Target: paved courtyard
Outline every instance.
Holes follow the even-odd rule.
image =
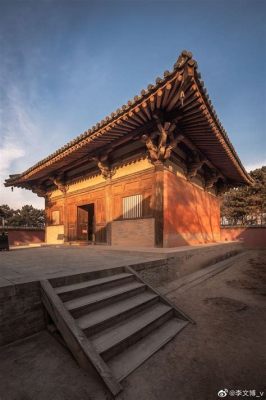
[[[31,281],[63,275],[67,275],[97,270],[135,264],[143,262],[162,258],[162,255],[147,251],[139,252],[135,250],[124,251],[119,249],[115,250],[111,250],[106,247],[98,246],[72,246],[49,246],[42,247],[12,250],[8,252],[0,252],[0,287],[9,284],[14,284],[29,281]]]
[[[224,247],[235,246],[235,242],[228,242],[224,243],[219,243],[205,244],[194,246],[184,246],[176,248],[148,248],[132,247],[128,248],[116,246],[107,246],[103,245],[89,246],[66,246],[62,245],[54,246],[29,247],[12,249],[8,252],[0,251],[0,287],[8,285],[54,277],[98,270],[136,264],[173,257],[181,257],[183,253],[186,259],[190,257],[190,253],[197,254],[197,261],[201,260],[197,252],[211,253],[215,254],[224,253],[227,251]]]
[[[239,390],[243,393],[256,393],[256,397],[243,395],[247,398],[266,399],[266,344],[265,340],[266,322],[265,318],[266,306],[265,300],[266,290],[266,251],[257,251],[253,250],[244,254],[229,268],[193,287],[189,286],[174,290],[168,295],[173,302],[196,321],[196,325],[189,325],[169,343],[123,381],[124,390],[116,400],[212,400],[219,399],[217,392],[222,389],[227,389],[234,393]],[[86,373],[79,368],[67,349],[60,344],[45,330],[35,335],[1,348],[0,355],[0,400],[106,400],[111,398],[94,373]],[[229,397],[231,399],[244,397],[234,395]]]

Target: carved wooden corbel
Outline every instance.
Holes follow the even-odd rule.
[[[181,134],[177,134],[175,138],[173,132],[170,132],[169,134],[170,142],[166,149],[164,158],[167,159],[169,159],[171,155],[173,149],[177,147],[180,142],[184,139],[184,136]]]
[[[216,182],[221,178],[221,174],[220,174],[215,170],[211,170],[210,172],[205,175],[205,189],[209,189],[213,187]]]
[[[40,188],[39,188],[35,187],[37,188],[32,188],[32,192],[36,194],[37,194],[38,197],[46,197],[46,191]]]
[[[146,145],[148,151],[148,155],[151,161],[158,164],[160,162],[162,163],[170,157],[172,151],[178,144],[183,138],[183,135],[177,134],[179,135],[174,136],[174,131],[176,127],[175,123],[165,122],[164,124],[160,121],[158,117],[155,116],[159,133],[159,137],[157,140],[157,145],[150,135],[142,135],[141,139]]]
[[[115,174],[116,170],[116,169],[111,168],[109,157],[108,153],[104,155],[101,155],[96,157],[92,157],[92,160],[96,161],[99,168],[104,179],[111,179],[114,174]]]
[[[70,186],[66,185],[63,175],[57,175],[50,178],[50,179],[54,184],[57,188],[59,190],[65,195],[69,188],[69,187]]]
[[[151,161],[153,162],[157,162],[159,159],[158,148],[153,142],[152,138],[149,136],[145,134],[143,136],[142,134],[141,140],[146,144],[147,152],[148,150],[148,155]]]
[[[187,177],[189,180],[196,176],[198,172],[206,161],[206,159],[201,156],[196,150],[195,152],[194,150],[192,159],[187,168]]]
[[[50,195],[51,194],[47,192],[47,188],[44,185],[32,186],[29,185],[29,189],[39,197],[43,197],[48,200],[49,200]]]
[[[226,191],[230,190],[233,186],[234,185],[229,185],[229,184],[223,181],[224,182],[219,183],[216,187],[216,195],[218,196],[222,196]]]

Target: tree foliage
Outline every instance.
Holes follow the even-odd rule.
[[[261,225],[266,224],[266,166],[263,167],[250,172],[251,177],[253,178],[255,182],[253,186],[245,186],[231,189],[223,196],[221,212],[222,220],[223,223],[227,223],[231,225],[237,225],[241,224],[246,225]]]
[[[12,226],[43,227],[45,224],[45,214],[44,210],[37,209],[30,205],[25,205],[20,209],[15,209],[17,210],[11,209],[8,205],[4,204],[0,206],[0,217],[2,221],[0,221],[2,224],[4,219],[5,225]]]

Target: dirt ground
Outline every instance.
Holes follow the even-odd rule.
[[[118,400],[219,400],[218,391],[228,389],[226,398],[257,398],[266,399],[266,283],[266,250],[253,250],[245,253],[244,257],[238,259],[231,267],[191,288],[173,291],[169,294],[169,298],[180,308],[196,321],[195,325],[190,324],[168,344],[123,381],[124,391],[118,396]],[[78,367],[67,350],[62,346],[47,331],[0,349],[0,400],[104,400],[110,397],[94,373],[87,374]],[[261,397],[260,392],[265,392]]]

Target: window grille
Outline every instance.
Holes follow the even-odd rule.
[[[123,219],[140,218],[142,217],[142,195],[132,195],[134,196],[124,197],[123,200]]]

